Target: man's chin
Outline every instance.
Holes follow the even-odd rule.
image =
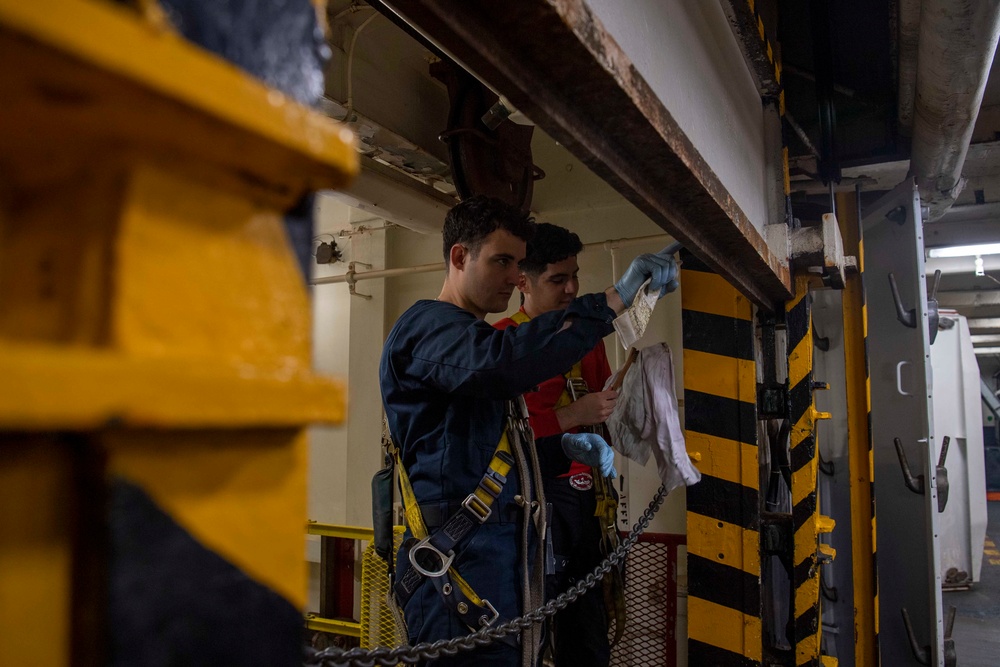
[[[508,309],[510,300],[510,295],[506,299],[498,298],[498,300],[491,305],[487,312],[490,313],[503,313]]]

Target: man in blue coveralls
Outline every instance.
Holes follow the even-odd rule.
[[[650,291],[665,291],[676,284],[677,267],[671,255],[639,255],[614,287],[575,299],[567,308],[540,315],[520,326],[498,331],[484,321],[485,314],[504,311],[519,279],[519,266],[536,225],[528,216],[498,200],[479,196],[463,201],[448,212],[442,234],[447,276],[438,299],[418,301],[401,316],[387,338],[380,363],[380,384],[390,432],[400,451],[400,461],[428,532],[435,539],[474,508],[468,501],[497,459],[498,443],[505,431],[505,402],[568,370],[613,330],[613,319],[631,303],[644,281],[651,279]],[[478,623],[461,614],[468,609],[464,602],[455,604],[456,591],[439,577],[416,575],[405,544],[397,560],[397,581],[411,583],[402,603],[411,643],[428,642],[469,634],[477,625],[519,617],[523,564],[519,562],[519,511],[515,499],[521,485],[513,469],[483,522],[454,545],[454,570],[495,614],[476,616]],[[512,643],[497,642],[489,646],[431,662],[436,667],[463,665],[515,667],[521,663],[521,651]],[[578,434],[563,445],[568,456],[590,466],[613,470],[613,454],[609,446],[595,434]],[[431,559],[424,571],[446,570],[445,558]]]

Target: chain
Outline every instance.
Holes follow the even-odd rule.
[[[412,664],[426,660],[433,660],[486,646],[508,636],[519,634],[523,630],[552,616],[573,602],[597,584],[610,570],[621,562],[629,550],[637,541],[663,503],[667,493],[665,487],[661,485],[628,536],[611,554],[580,581],[546,604],[524,615],[494,627],[487,627],[470,635],[394,648],[352,649],[346,651],[333,647],[317,651],[308,646],[305,665],[312,667],[355,667],[394,666],[400,663]]]

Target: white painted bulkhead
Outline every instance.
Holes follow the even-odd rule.
[[[758,231],[773,220],[768,220],[768,176],[764,113],[760,97],[720,3],[697,0],[587,0],[588,5],[613,37]]]

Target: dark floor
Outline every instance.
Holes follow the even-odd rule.
[[[944,593],[944,607],[947,613],[948,606],[954,606],[958,609],[953,634],[955,641],[958,667],[997,667],[1000,663],[1000,501],[990,501],[988,505],[988,523],[985,550],[980,581],[967,591],[948,592]]]

